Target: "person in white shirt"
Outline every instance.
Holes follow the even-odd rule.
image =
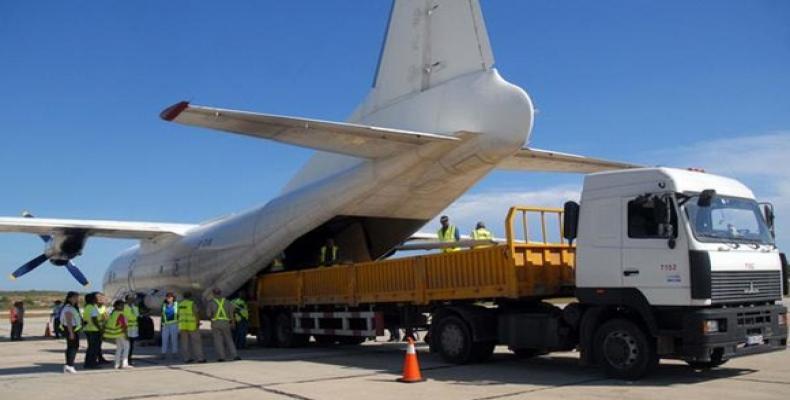
[[[67,347],[66,345],[65,358],[64,373],[77,373],[74,364],[75,359],[79,346],[79,333],[82,328],[82,320],[79,308],[78,309],[79,293],[71,291],[67,294],[65,302],[60,311],[59,317],[61,328],[66,339]]]

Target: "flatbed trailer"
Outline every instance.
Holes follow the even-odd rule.
[[[785,259],[773,242],[773,209],[767,205],[762,212],[751,191],[737,181],[705,173],[664,168],[644,168],[587,175],[580,204],[568,201],[563,209],[511,207],[505,220],[506,239],[503,244],[432,254],[265,274],[253,281],[259,343],[287,347],[305,344],[312,338],[321,343],[357,343],[384,334],[384,329],[427,330],[430,348],[449,362],[462,363],[488,359],[497,343],[505,345],[519,356],[532,356],[555,351],[579,349],[582,364],[600,364],[611,377],[637,379],[656,367],[660,358],[684,360],[694,368],[715,368],[731,358],[785,349],[787,342],[787,310],[782,303],[782,292],[789,280],[782,272]],[[561,308],[542,300],[560,297],[576,297]]]
[[[482,245],[456,251],[413,256],[265,274],[254,281],[255,295],[250,305],[253,310],[252,327],[258,331],[259,344],[270,346],[294,346],[306,344],[311,335],[321,343],[359,343],[368,338],[382,335],[385,329],[429,329],[431,319],[437,311],[453,309],[462,313],[473,314],[484,308],[480,303],[494,304],[499,303],[538,302],[542,299],[573,296],[575,247],[561,237],[563,209],[554,208],[517,206],[510,209],[505,220],[506,243]],[[484,346],[489,347],[493,339],[489,338]]]
[[[542,232],[546,232],[545,223],[548,217],[561,221],[562,210],[548,208],[512,207],[507,218],[507,243],[457,251],[286,272],[267,274],[258,280],[258,305],[262,307],[301,307],[335,305],[354,307],[384,303],[393,303],[423,306],[438,302],[459,301],[475,301],[483,299],[517,299],[571,296],[574,283],[574,247],[563,240],[559,243],[549,243],[548,239],[537,242],[516,239],[513,226],[518,223],[528,227],[527,214],[535,214],[544,221]]]

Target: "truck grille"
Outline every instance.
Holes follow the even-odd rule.
[[[717,272],[711,272],[711,299],[713,303],[722,303],[748,301],[756,301],[777,300],[781,299],[781,271],[739,271]]]

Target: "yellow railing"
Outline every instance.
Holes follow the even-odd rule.
[[[558,208],[538,207],[514,206],[509,209],[505,223],[506,227],[507,243],[511,248],[515,242],[528,243],[557,244],[564,245],[565,241],[562,235],[563,225],[563,209]],[[540,235],[539,240],[532,240],[529,215],[539,218],[540,226]],[[547,219],[552,219],[556,218],[557,234],[559,242],[551,242],[549,236],[549,229]],[[522,230],[523,238],[519,237],[515,224],[519,224]]]

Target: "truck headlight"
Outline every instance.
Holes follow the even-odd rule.
[[[703,333],[707,334],[710,333],[720,332],[720,329],[719,320],[705,320],[703,323]]]
[[[787,314],[779,314],[777,319],[778,325],[787,325]]]

